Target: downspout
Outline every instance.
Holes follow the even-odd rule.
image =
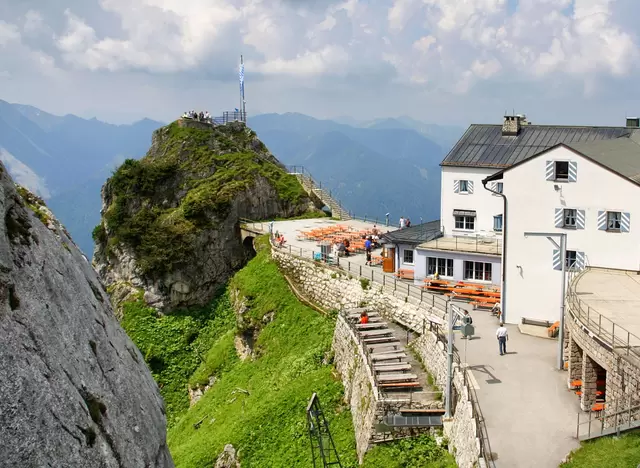
[[[501,272],[502,276],[501,309],[501,322],[505,322],[507,309],[506,305],[507,289],[506,268],[507,256],[507,199],[504,194],[493,190],[487,187],[487,179],[482,180],[482,182],[484,189],[494,194],[501,196],[503,200],[503,221],[502,242],[503,244],[502,251]]]

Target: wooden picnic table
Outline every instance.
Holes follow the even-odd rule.
[[[393,331],[389,329],[384,329],[382,330],[365,330],[361,332],[361,336],[365,338],[370,337],[379,337],[387,335],[392,335]]]
[[[385,364],[374,364],[374,371],[379,372],[399,371],[410,370],[412,366],[408,363],[389,363]]]

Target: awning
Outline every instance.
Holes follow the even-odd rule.
[[[453,213],[453,215],[456,216],[463,216],[476,217],[476,211],[474,210],[455,210],[454,208]]]

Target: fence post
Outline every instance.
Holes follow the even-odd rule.
[[[423,301],[423,293],[424,291],[421,287],[420,292],[420,300],[422,304]]]
[[[362,277],[362,265],[359,265],[359,276]]]
[[[371,269],[371,281],[373,284],[374,280],[374,271],[375,270]]]
[[[407,284],[407,296],[410,296],[410,284]]]
[[[394,293],[397,289],[397,281],[394,277]]]
[[[291,256],[292,252],[292,247],[293,246],[289,245],[289,253]]]
[[[612,322],[612,351],[616,352],[615,351],[615,322]]]

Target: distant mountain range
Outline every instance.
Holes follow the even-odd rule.
[[[463,132],[462,128],[426,124],[407,117],[360,122],[351,119],[349,125],[334,120],[320,120],[301,114],[260,114],[250,118],[248,123],[280,161],[287,165],[303,165],[356,215],[383,218],[388,211],[395,222],[400,216],[409,216],[414,223],[435,219],[439,216],[440,184],[439,164],[448,150]],[[73,115],[56,116],[30,106],[8,103],[0,100],[0,158],[16,181],[42,196],[88,257],[92,255],[93,247],[91,232],[100,219],[100,189],[115,167],[125,159],[142,157],[150,146],[152,132],[165,123],[147,119],[128,125],[113,125],[94,119],[86,120]]]
[[[249,124],[268,147],[285,165],[302,165],[341,201],[345,208],[360,216],[383,218],[388,212],[394,222],[401,216],[409,217],[414,223],[436,219],[439,215],[440,189],[440,163],[446,153],[463,132],[462,128],[428,125],[405,117],[398,119],[384,119],[368,122],[357,122],[351,119],[341,118],[342,123],[329,120],[320,120],[301,114],[290,113],[286,114],[262,114],[249,119]]]
[[[145,154],[150,144],[152,131],[164,125],[160,122],[145,119],[130,125],[113,125],[93,119],[87,120],[73,115],[57,116],[42,111],[34,107],[8,103],[0,99],[0,159],[7,167],[16,182],[24,185],[45,199],[50,207],[71,233],[75,241],[88,256],[92,255],[93,245],[90,232],[100,219],[100,188],[113,169],[127,158],[139,158]]]

